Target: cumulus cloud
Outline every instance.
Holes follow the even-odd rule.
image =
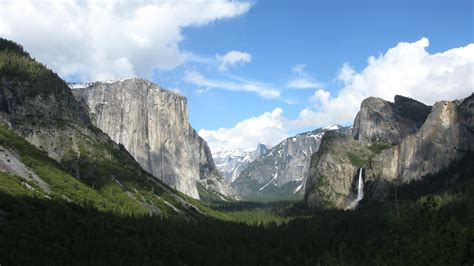
[[[152,69],[171,70],[184,62],[189,58],[197,58],[190,53],[180,49],[179,44],[183,40],[182,29],[191,26],[203,26],[217,20],[234,17],[247,12],[251,6],[249,2],[225,0],[203,1],[124,1],[106,0],[102,1],[86,0],[79,1],[69,0],[60,1],[52,0],[37,1],[33,0],[3,0],[0,9],[0,35],[21,43],[35,57],[66,78],[74,76],[84,81],[123,78],[134,76],[151,76]]]
[[[245,80],[237,77],[233,77],[233,80],[217,80],[209,79],[205,78],[202,74],[196,71],[189,71],[185,73],[183,81],[205,88],[199,89],[198,88],[198,92],[203,92],[212,89],[220,89],[232,91],[242,91],[254,93],[264,98],[270,99],[271,98],[276,98],[280,96],[280,92],[276,89],[272,88],[271,85],[259,82]]]
[[[236,51],[231,51],[223,55],[216,55],[217,60],[220,62],[219,70],[224,71],[226,71],[229,67],[239,65],[243,65],[243,64],[251,62],[251,56],[250,54],[246,52]]]
[[[222,128],[215,130],[209,130],[201,129],[198,134],[207,141],[212,151],[215,152],[223,150],[238,149],[242,149],[251,150],[255,149],[258,143],[262,143],[274,145],[276,144],[288,136],[288,132],[285,126],[285,121],[282,115],[283,111],[281,108],[276,108],[270,112],[266,112],[256,117],[249,118],[238,123],[232,128]]]
[[[402,42],[378,57],[370,56],[367,67],[360,72],[356,72],[350,65],[344,63],[337,78],[343,83],[343,88],[334,94],[323,89],[317,90],[311,98],[312,107],[303,109],[296,120],[290,122],[289,127],[314,127],[332,123],[351,124],[360,106],[361,101],[370,96],[374,96],[393,101],[394,96],[398,94],[410,97],[431,105],[437,101],[459,99],[470,95],[474,90],[474,44],[433,54],[428,53],[426,49],[429,45],[429,41],[426,37],[412,43]]]
[[[316,82],[316,79],[307,72],[306,69],[307,65],[305,64],[298,64],[294,66],[293,66],[291,70],[296,76],[288,82],[286,87],[288,88],[299,89],[311,89],[318,88],[322,87],[322,83]]]

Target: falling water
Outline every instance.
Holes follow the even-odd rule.
[[[358,188],[358,192],[356,201],[358,202],[363,199],[364,195],[364,190],[363,192],[364,186],[364,184],[363,180],[362,175],[363,168],[360,168],[359,173]]]
[[[358,185],[357,198],[351,202],[349,209],[353,209],[357,206],[359,201],[363,199],[364,195],[364,183],[362,175],[363,173],[363,168],[360,168],[359,170]]]

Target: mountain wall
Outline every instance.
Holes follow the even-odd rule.
[[[474,128],[473,118],[474,112],[474,97],[472,96],[465,99],[461,102],[451,101],[443,101],[435,104],[432,111],[423,125],[416,133],[406,137],[397,145],[390,149],[385,150],[378,156],[372,160],[372,166],[367,174],[371,177],[382,177],[389,180],[398,180],[403,183],[419,179],[423,176],[428,174],[435,173],[448,166],[450,162],[461,159],[465,152],[473,150],[474,146],[473,132]]]
[[[357,174],[360,168],[364,168],[364,181],[372,183],[371,194],[383,197],[385,186],[390,183],[395,185],[419,179],[425,175],[435,173],[447,166],[455,160],[460,160],[465,153],[473,149],[473,95],[461,101],[449,102],[445,101],[436,103],[432,108],[409,98],[397,96],[393,104],[377,98],[369,98],[363,101],[359,112],[354,122],[352,135],[328,134],[323,138],[320,150],[312,156],[310,169],[306,185],[305,200],[306,204],[313,206],[347,208],[354,199],[357,185]]]
[[[187,101],[185,97],[173,92],[164,89],[148,81],[140,79],[128,79],[122,81],[95,83],[85,88],[73,90],[74,94],[87,105],[93,123],[112,138],[116,142],[122,144],[145,170],[174,188],[194,198],[200,199],[198,187],[214,191],[224,196],[232,196],[232,189],[219,174],[216,168],[208,145],[189,124],[188,119]]]

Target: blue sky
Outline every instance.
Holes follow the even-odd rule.
[[[70,81],[88,81],[140,77],[148,79],[166,88],[178,91],[188,98],[190,122],[209,143],[212,150],[241,148],[250,149],[260,142],[274,145],[287,136],[333,123],[350,125],[363,98],[373,96],[391,100],[395,94],[403,94],[432,105],[436,101],[464,97],[474,90],[473,1],[469,0],[350,0],[297,1],[283,0],[230,1],[226,0],[200,1],[103,1],[75,0],[63,1],[45,0],[41,2],[4,0],[0,12],[0,35],[20,42],[31,54]]]
[[[248,13],[231,20],[218,21],[206,27],[187,28],[184,32],[186,39],[181,46],[184,50],[211,57],[232,50],[244,51],[252,54],[252,62],[242,66],[233,68],[227,73],[221,73],[214,68],[196,64],[185,64],[176,72],[182,72],[188,69],[195,69],[211,78],[224,78],[230,74],[248,79],[271,84],[276,87],[282,89],[288,81],[295,77],[290,68],[297,64],[306,64],[306,71],[330,91],[336,91],[341,87],[334,80],[343,63],[348,63],[357,70],[363,69],[367,64],[367,58],[372,55],[378,55],[402,41],[412,42],[424,37],[430,38],[429,51],[433,53],[465,45],[472,42],[473,14],[472,1],[256,1]],[[190,117],[192,125],[198,129],[216,129],[222,127],[231,127],[240,121],[278,107],[282,107],[287,117],[296,117],[314,91],[310,89],[304,90],[284,90],[283,95],[296,103],[290,104],[278,99],[265,99],[251,93],[215,90],[199,95],[193,92],[198,86],[182,83],[174,72],[155,76],[154,81],[168,87],[178,87],[189,100]]]

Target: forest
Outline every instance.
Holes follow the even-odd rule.
[[[18,178],[7,174],[1,174],[4,181],[0,195],[0,264],[6,265],[223,265],[471,265],[474,259],[474,184],[472,177],[474,155],[471,153],[438,174],[392,189],[385,201],[364,199],[354,211],[314,209],[308,209],[298,202],[264,203],[243,202],[210,205],[222,218],[187,220],[177,217],[164,217],[133,213],[119,214],[109,211],[99,210],[92,205],[80,205],[59,199],[51,200],[39,196],[23,187]]]

